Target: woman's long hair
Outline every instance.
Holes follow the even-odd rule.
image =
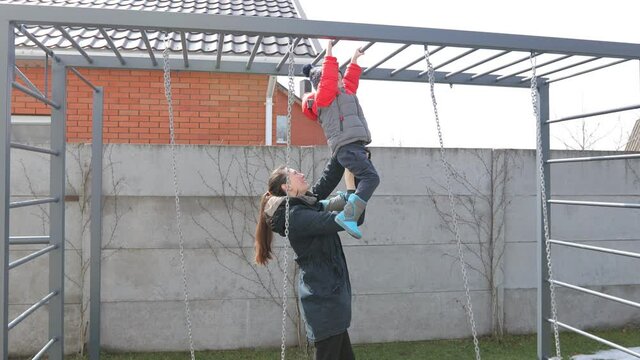
[[[260,203],[258,219],[255,232],[255,263],[262,265],[266,265],[271,258],[272,260],[272,250],[271,248],[273,236],[272,230],[267,222],[264,211],[267,203],[271,196],[285,196],[286,194],[282,189],[282,185],[286,184],[287,178],[286,166],[280,166],[271,173],[268,183],[268,192],[262,195]]]

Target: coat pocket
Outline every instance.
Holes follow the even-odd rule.
[[[316,263],[307,270],[301,273],[303,282],[310,294],[321,296],[327,296],[338,292],[342,286],[344,274],[337,262],[323,262],[321,263]]]

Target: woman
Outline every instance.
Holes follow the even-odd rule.
[[[272,258],[272,231],[284,236],[285,230],[286,193],[290,198],[289,225],[289,241],[296,255],[295,259],[300,269],[298,296],[300,301],[308,338],[316,344],[316,360],[350,360],[355,359],[347,330],[351,320],[351,286],[346,261],[338,232],[344,229],[334,221],[336,216],[346,203],[345,195],[339,195],[328,201],[318,201],[326,199],[341,180],[344,169],[336,160],[331,160],[327,166],[321,178],[309,192],[309,186],[303,174],[290,168],[279,167],[271,174],[268,184],[268,192],[261,197],[260,212],[255,237],[256,263],[264,265]],[[287,173],[291,179],[287,188]]]

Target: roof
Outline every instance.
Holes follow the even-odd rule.
[[[629,136],[627,143],[625,147],[625,151],[640,152],[640,119],[636,120],[636,121],[633,129]]]
[[[300,14],[292,0],[0,0],[0,4],[32,5],[140,11],[163,12],[262,17],[300,18]],[[105,28],[106,32],[120,51],[147,51],[142,31]],[[68,32],[85,50],[110,50],[110,47],[98,28],[64,27]],[[243,55],[250,55],[254,45],[260,37],[241,34],[223,34],[222,54]],[[41,43],[50,48],[69,49],[73,46],[58,30],[51,26],[32,26],[25,26]],[[187,32],[185,38],[189,53],[216,53],[220,34]],[[287,53],[288,37],[264,36],[256,54],[268,56],[281,56]],[[159,31],[146,31],[151,48],[157,51],[164,51],[164,34]],[[309,40],[305,39],[296,46],[296,55],[316,56],[316,54]],[[179,52],[183,50],[180,34],[173,31],[170,35],[170,47],[172,51]],[[20,32],[16,32],[16,47],[35,47],[35,44]]]

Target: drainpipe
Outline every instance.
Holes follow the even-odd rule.
[[[269,76],[269,79],[266,93],[265,110],[265,146],[272,146],[273,113],[273,96],[277,80],[277,76]]]

